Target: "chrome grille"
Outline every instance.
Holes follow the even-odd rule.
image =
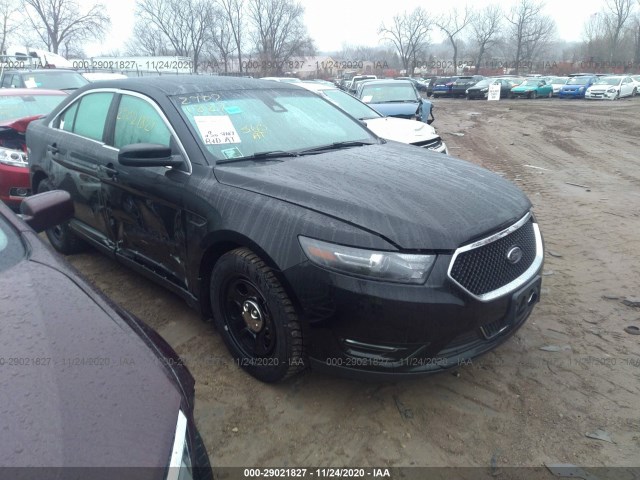
[[[458,249],[454,255],[449,270],[449,277],[474,297],[482,301],[487,301],[512,291],[531,277],[541,267],[543,255],[541,239],[538,228],[531,218],[530,213],[518,222],[497,234],[475,243]],[[515,247],[519,247],[522,257],[516,262],[509,261],[508,254]]]

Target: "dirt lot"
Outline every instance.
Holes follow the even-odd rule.
[[[640,466],[640,337],[625,333],[624,327],[640,324],[640,308],[623,304],[624,298],[640,296],[640,98],[611,102],[595,102],[549,99],[492,102],[436,99],[436,126],[453,155],[482,165],[517,183],[531,197],[547,246],[541,303],[521,330],[498,350],[455,371],[416,380],[387,383],[358,382],[310,372],[277,386],[258,383],[234,365],[218,335],[178,298],[93,251],[69,259],[108,295],[157,329],[188,361],[197,381],[196,420],[216,466],[540,466],[546,463],[569,463],[587,466]],[[604,429],[613,442],[587,438],[585,434]]]

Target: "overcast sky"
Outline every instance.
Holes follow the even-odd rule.
[[[411,11],[419,5],[434,15],[455,7],[462,9],[467,2],[477,9],[497,1],[495,0],[447,0],[443,1],[407,0],[392,1],[386,0],[375,1],[369,0],[300,0],[305,7],[305,24],[319,51],[340,51],[343,44],[376,46],[380,44],[377,30],[381,22],[390,20],[394,15],[403,11]],[[593,14],[601,10],[605,4],[605,0],[582,0],[578,1],[547,1],[546,13],[556,20],[559,38],[573,42],[581,40],[582,30],[585,21]],[[106,4],[112,20],[111,32],[103,41],[88,45],[85,50],[89,56],[97,56],[117,49],[121,49],[132,31],[135,20],[134,2],[130,0],[109,0]],[[439,42],[441,37],[436,28],[431,35],[432,41]],[[515,0],[507,0],[499,2],[506,10]]]

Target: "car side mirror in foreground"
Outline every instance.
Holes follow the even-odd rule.
[[[26,198],[20,203],[20,211],[22,218],[31,228],[37,232],[41,232],[47,229],[66,222],[74,216],[74,205],[71,196],[68,192],[60,190],[53,190],[34,195]]]
[[[118,160],[121,165],[135,167],[173,167],[182,165],[183,161],[181,157],[176,158],[172,156],[172,151],[170,147],[158,144],[139,143],[125,146],[121,148],[118,156]]]

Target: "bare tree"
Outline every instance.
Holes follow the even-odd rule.
[[[77,0],[22,0],[26,14],[31,25],[41,40],[51,52],[58,54],[61,46],[64,42],[79,41],[101,38],[109,25],[110,21],[103,4],[95,4],[85,11],[81,10]]]
[[[141,55],[160,56],[171,55],[175,53],[171,49],[164,33],[154,26],[142,23],[138,19],[134,26],[132,38],[128,40],[125,47],[125,51],[127,55],[137,56]]]
[[[245,0],[218,0],[221,9],[223,13],[223,18],[227,23],[235,44],[235,49],[237,53],[237,57],[239,68],[239,72],[243,73],[243,57],[242,53],[245,23],[243,20],[243,13],[245,2]],[[226,63],[225,65],[225,72],[226,70]]]
[[[409,74],[413,73],[413,68],[417,67],[417,57],[421,53],[429,39],[429,33],[432,27],[432,22],[424,8],[418,7],[410,13],[405,12],[394,16],[389,27],[382,23],[378,30],[383,39],[392,43],[397,51],[403,67]],[[412,64],[411,73],[410,70],[410,64]]]
[[[286,61],[295,56],[303,55],[314,50],[313,43],[308,34],[303,21],[304,7],[293,0],[249,0],[248,5],[249,18],[254,28],[254,39],[260,58],[263,73],[281,72]]]
[[[510,26],[509,39],[515,46],[514,62],[515,70],[515,74],[518,75],[522,64],[525,60],[533,60],[531,55],[535,54],[536,48],[550,38],[555,31],[555,22],[550,17],[546,16],[542,13],[544,4],[535,0],[520,0],[511,9],[505,17]]]
[[[197,72],[200,60],[200,56],[206,43],[211,40],[211,27],[214,22],[215,11],[212,3],[206,0],[137,0],[137,13],[140,22],[148,28],[152,27],[161,32],[171,46],[176,55],[189,57],[193,58],[194,72]]]
[[[445,33],[453,49],[453,60],[454,74],[457,73],[458,44],[456,38],[466,27],[472,20],[474,16],[472,10],[467,6],[465,6],[464,11],[460,12],[455,8],[451,9],[447,15],[444,15],[435,21],[436,25]]]
[[[633,54],[634,61],[634,65],[637,67],[640,63],[640,14],[637,14],[634,19],[633,31],[633,35],[634,55]]]
[[[215,23],[212,27],[212,43],[218,53],[223,64],[224,72],[228,72],[229,61],[234,53],[236,52],[236,45],[231,27],[224,17],[224,15],[220,15]],[[209,55],[213,58],[213,55]]]
[[[501,29],[503,14],[499,5],[493,4],[486,7],[477,13],[471,21],[472,37],[476,45],[477,50],[475,62],[475,67],[474,74],[478,74],[481,63],[486,52],[497,40]]]
[[[0,54],[4,54],[8,38],[19,26],[18,15],[18,6],[14,0],[0,0]]]
[[[609,60],[612,61],[616,55],[624,29],[631,15],[633,4],[633,0],[607,0],[603,16],[603,21],[607,34],[609,42]]]

